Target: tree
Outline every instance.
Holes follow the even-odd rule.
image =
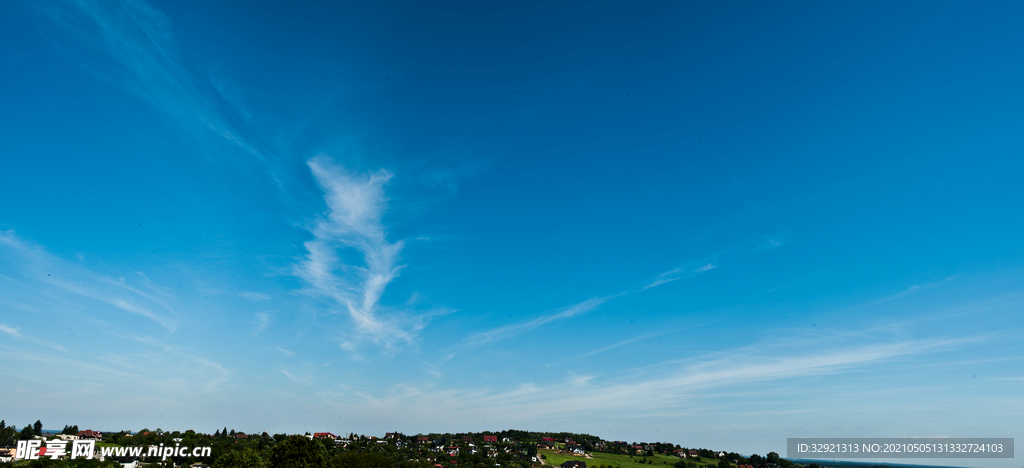
[[[321,443],[302,436],[292,436],[274,446],[270,451],[269,458],[272,468],[326,468],[328,464],[328,453]]]
[[[730,464],[726,458],[722,458],[719,462],[718,464],[718,468],[730,468]]]
[[[21,432],[19,436],[19,440],[27,440],[32,439],[34,435],[34,431],[32,425],[26,425]]]
[[[212,468],[269,468],[268,462],[257,452],[251,448],[247,448],[242,450],[231,450],[226,452],[217,458],[212,465]]]
[[[778,453],[774,452],[769,452],[766,458],[767,458],[767,462],[771,464],[777,464],[779,463],[779,459],[780,457]]]
[[[42,424],[40,420],[38,420],[33,424],[33,429],[34,435],[42,435]]]
[[[14,438],[19,434],[15,425],[7,426],[4,421],[0,421],[0,445],[8,446],[13,445]]]
[[[332,467],[339,468],[391,468],[393,464],[391,460],[387,456],[377,453],[353,452],[341,452],[332,459]]]

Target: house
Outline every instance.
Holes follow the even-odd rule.
[[[582,461],[576,460],[571,460],[565,462],[560,465],[561,468],[586,468],[586,463]]]
[[[542,441],[545,442],[554,442],[554,439],[551,437],[542,437]]]
[[[429,441],[429,437],[425,436],[421,436],[417,438],[417,441],[420,443],[425,443]]]
[[[572,445],[568,447],[568,451],[573,454],[576,455],[584,455],[585,451],[583,447],[579,445]]]
[[[324,438],[337,439],[338,437],[332,433],[328,432],[316,432],[318,433],[314,433],[313,438]]]
[[[80,431],[77,435],[80,439],[102,439],[102,434],[96,431],[90,430]]]
[[[699,458],[699,455],[697,451],[692,449],[688,451],[687,454],[690,458]]]
[[[244,433],[239,433],[241,432],[235,434],[236,439],[247,439],[248,436]]]
[[[467,435],[462,437],[462,441],[467,442],[471,442],[472,440],[472,436]]]
[[[497,442],[497,436],[493,435],[484,435],[483,438],[484,442]]]

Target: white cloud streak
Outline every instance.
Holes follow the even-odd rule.
[[[18,327],[9,326],[5,324],[0,323],[0,331],[6,333],[15,337],[21,337],[21,335]]]
[[[257,148],[261,146],[259,139],[243,136],[247,131],[243,120],[209,79],[199,74],[181,59],[173,38],[170,19],[162,12],[143,1],[133,0],[106,2],[77,0],[65,2],[37,4],[37,9],[57,25],[43,33],[71,37],[58,37],[62,43],[71,44],[82,49],[73,51],[76,56],[98,52],[113,62],[110,66],[91,68],[97,75],[123,85],[130,91],[142,97],[188,131],[208,132],[266,162],[267,152]]]
[[[252,335],[255,336],[263,332],[270,323],[270,315],[266,313],[257,313],[255,315],[257,323],[256,328]]]
[[[615,377],[571,374],[565,381],[544,385],[524,383],[508,391],[421,388],[377,397],[366,395],[359,406],[348,411],[364,411],[368,414],[402,414],[411,419],[421,417],[425,420],[438,417],[501,420],[499,424],[538,423],[538,416],[550,420],[572,419],[583,413],[599,418],[680,413],[708,398],[712,398],[724,389],[737,389],[772,381],[808,378],[859,371],[897,359],[950,349],[973,340],[932,339],[820,350],[820,343],[811,346],[815,352],[798,349],[787,355],[770,357],[759,353],[757,346],[734,350],[724,357],[697,357],[694,364],[664,363],[644,374],[626,373]]]
[[[305,243],[307,254],[294,268],[295,275],[309,283],[314,292],[332,299],[347,312],[360,332],[367,335],[377,343],[387,345],[411,340],[419,322],[406,320],[400,313],[388,316],[382,313],[379,303],[386,287],[398,276],[402,266],[398,264],[399,254],[404,245],[403,241],[392,243],[387,240],[387,232],[382,220],[388,204],[383,188],[391,177],[390,173],[383,170],[364,176],[352,174],[321,155],[310,160],[308,164],[317,182],[324,191],[327,210],[311,230],[315,238]],[[347,250],[353,250],[362,255],[362,265],[346,264],[340,255]]]
[[[614,349],[623,346],[639,341],[661,335],[667,332],[662,332],[660,333],[656,333],[645,335],[622,341],[603,347],[590,351],[579,356],[578,358],[583,358],[588,357]]]
[[[46,252],[42,247],[18,238],[12,231],[0,231],[0,253],[9,253],[13,262],[24,269],[29,278],[37,278],[45,284],[86,298],[101,302],[118,309],[147,318],[157,323],[165,329],[172,332],[177,328],[178,314],[165,299],[174,297],[151,285],[147,287],[155,293],[149,293],[133,286],[123,278],[115,279],[89,270],[77,263],[66,261]],[[145,284],[149,282],[143,277],[141,281]]]
[[[554,321],[571,318],[595,309],[609,300],[619,296],[619,295],[591,299],[568,307],[557,313],[539,317],[529,321],[497,328],[472,335],[463,340],[462,344],[466,346],[474,346],[519,335],[533,330],[539,327]]]
[[[649,289],[671,282],[696,276],[710,270],[717,268],[718,265],[710,263],[703,266],[695,268],[677,268],[665,272],[657,276],[654,280],[643,287],[641,291]]]

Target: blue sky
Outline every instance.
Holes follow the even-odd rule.
[[[1024,114],[1021,5],[1010,2],[739,3],[735,2],[382,3],[123,2],[2,2],[0,10],[0,366],[5,396],[0,406],[7,423],[75,424],[100,430],[174,429],[358,433],[501,430],[578,431],[613,439],[661,441],[748,453],[784,452],[786,437],[1018,437],[1024,412],[1024,292],[1022,155]],[[1007,466],[1008,460],[972,460],[969,466]]]

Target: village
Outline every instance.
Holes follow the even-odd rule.
[[[58,461],[74,466],[88,462],[125,468],[148,466],[164,468],[211,468],[233,467],[231,462],[240,453],[255,455],[257,460],[267,460],[267,468],[279,468],[271,463],[275,451],[280,452],[288,445],[304,446],[306,451],[320,452],[336,460],[361,458],[387,462],[376,466],[426,467],[430,468],[487,467],[635,468],[656,465],[678,468],[730,467],[739,468],[776,468],[794,465],[773,452],[766,457],[755,455],[745,457],[738,454],[661,442],[607,441],[592,435],[568,433],[543,433],[512,430],[497,432],[467,433],[440,433],[407,435],[400,432],[389,432],[381,436],[349,434],[337,435],[328,431],[298,434],[247,433],[224,429],[209,433],[152,430],[104,432],[68,426],[62,431],[43,431],[39,422],[16,434],[7,427],[0,427],[11,435],[0,449],[0,462],[13,463],[17,466],[35,466],[39,463]]]

